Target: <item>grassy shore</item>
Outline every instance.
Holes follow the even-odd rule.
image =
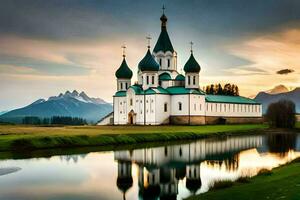
[[[189,198],[187,199],[190,200],[202,199],[209,200],[220,200],[218,199],[227,200],[237,199],[242,200],[260,200],[271,199],[269,200],[281,199],[296,200],[300,199],[300,174],[299,167],[300,169],[300,164],[299,160],[290,164],[274,169],[271,174],[265,174],[259,175],[249,180],[249,183],[234,183],[233,186],[225,189],[215,190],[210,191],[206,193]]]
[[[54,127],[25,126],[15,125],[0,125],[0,151],[12,151],[45,149],[54,148],[77,147],[103,146],[108,145],[118,145],[139,144],[145,142],[162,142],[180,140],[185,140],[202,138],[217,135],[226,135],[247,133],[248,131],[261,130],[267,128],[267,126],[262,124],[245,124],[241,125],[218,125],[196,126],[76,126]]]

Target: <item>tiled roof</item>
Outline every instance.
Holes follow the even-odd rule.
[[[205,97],[207,102],[229,103],[246,104],[259,104],[259,103],[252,99],[244,97],[238,96],[233,96],[217,95],[206,95]]]

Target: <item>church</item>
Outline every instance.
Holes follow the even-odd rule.
[[[161,32],[152,52],[150,46],[150,37],[145,55],[138,64],[137,82],[132,85],[132,80],[133,73],[126,61],[125,53],[123,53],[123,60],[120,66],[115,73],[117,80],[117,91],[113,97],[113,125],[120,125],[131,124],[136,125],[151,125],[174,124],[191,125],[239,123],[258,123],[262,121],[262,106],[254,100],[239,96],[209,95],[200,89],[200,74],[201,68],[197,61],[192,48],[191,49],[190,55],[183,68],[184,74],[179,73],[177,69],[177,54],[173,46],[167,31],[167,16],[163,13],[160,19],[161,23]]]

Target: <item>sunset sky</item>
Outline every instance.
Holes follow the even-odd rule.
[[[136,74],[138,63],[145,54],[147,47],[146,35],[150,34],[152,38],[151,44],[153,48],[160,32],[160,17],[162,12],[161,7],[165,3],[168,20],[167,28],[174,48],[178,53],[178,71],[182,68],[189,56],[189,42],[194,41],[194,55],[201,66],[200,79],[200,86],[219,82],[224,83],[229,82],[239,85],[241,95],[248,96],[256,94],[258,91],[267,90],[282,83],[290,88],[300,86],[300,0],[200,0],[194,1],[172,0],[137,1],[131,0],[114,1],[108,0],[17,0],[0,0],[0,111],[13,109],[24,106],[40,98],[46,98],[70,90],[85,91],[88,95],[101,98],[112,103],[112,96],[116,90],[116,80],[114,74],[122,60],[122,45],[127,44],[127,63]],[[277,72],[284,69],[291,69],[291,73],[279,74]]]

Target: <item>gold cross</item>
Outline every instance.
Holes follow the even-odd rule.
[[[163,5],[162,9],[163,11],[163,15],[166,8],[165,5]]]
[[[148,48],[150,48],[150,40],[152,39],[149,34],[146,38],[148,41]]]
[[[191,46],[191,52],[193,52],[193,44],[194,44],[191,40],[190,44]]]
[[[120,47],[123,49],[122,54],[123,52],[123,57],[126,57],[125,52],[126,47],[125,44]]]

